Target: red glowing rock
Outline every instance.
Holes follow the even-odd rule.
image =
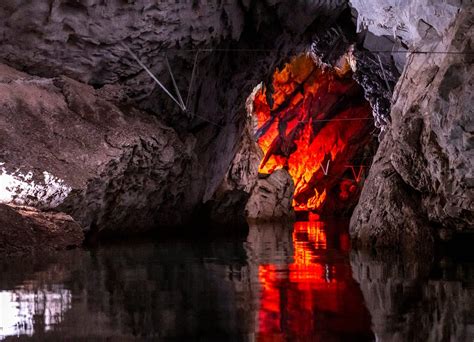
[[[359,170],[360,161],[367,158],[366,148],[372,139],[370,132],[373,128],[370,105],[364,100],[362,88],[352,79],[352,71],[347,61],[343,61],[340,68],[332,68],[318,65],[309,55],[302,55],[295,58],[281,70],[275,71],[273,82],[273,107],[268,104],[265,90],[259,91],[254,98],[254,113],[258,121],[257,142],[264,152],[264,156],[259,168],[259,173],[271,173],[277,169],[286,168],[294,181],[295,187],[293,205],[295,210],[321,212],[324,208],[339,209],[355,202],[359,194],[358,187],[365,170],[353,177],[351,166],[355,165]]]

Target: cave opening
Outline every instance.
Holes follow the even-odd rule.
[[[332,66],[324,63],[311,53],[305,53],[294,57],[281,68],[274,71],[271,84],[257,86],[250,98],[252,104],[249,108],[253,122],[256,142],[262,151],[262,157],[258,171],[262,178],[280,169],[286,169],[294,182],[293,207],[298,219],[316,219],[320,217],[349,216],[357,202],[366,176],[378,144],[370,104],[364,97],[364,90],[352,77],[357,66],[354,55],[350,49]]]

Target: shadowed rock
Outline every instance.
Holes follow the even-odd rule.
[[[16,255],[38,251],[47,252],[80,246],[84,237],[81,227],[67,214],[55,212],[42,212],[34,208],[22,206],[11,206],[0,203],[0,254],[4,256],[12,255]]]
[[[16,71],[6,66],[1,66],[0,88],[2,112],[0,118],[0,153],[2,165],[0,174],[1,202],[29,205],[44,209],[58,209],[72,215],[86,230],[93,229],[118,233],[133,233],[148,230],[158,225],[180,224],[191,210],[184,204],[184,191],[189,182],[189,178],[193,139],[181,140],[173,130],[163,125],[155,118],[133,108],[121,109],[106,99],[108,94],[97,92],[91,87],[64,77],[49,79],[34,77]]]

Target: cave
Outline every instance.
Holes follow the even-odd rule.
[[[296,57],[273,75],[272,94],[268,96],[265,88],[257,89],[252,103],[253,115],[257,122],[256,139],[264,155],[258,169],[260,174],[269,174],[279,169],[286,169],[294,182],[294,189],[292,207],[298,213],[310,213],[313,218],[322,215],[341,215],[350,213],[357,202],[365,175],[373,157],[377,141],[371,133],[375,131],[370,103],[364,99],[364,90],[352,77],[353,72],[350,65],[354,58],[349,52],[341,56],[335,67],[328,66],[319,61],[317,56],[304,55]]]
[[[9,0],[0,3],[0,268],[0,340],[28,340],[381,341],[470,341],[474,339],[473,245],[474,239],[473,136],[473,7],[465,1],[425,1],[319,0],[137,1]]]

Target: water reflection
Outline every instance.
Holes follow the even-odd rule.
[[[0,339],[8,336],[33,335],[34,332],[42,332],[49,331],[55,325],[59,324],[63,319],[63,315],[71,306],[71,292],[61,286],[53,286],[49,289],[37,284],[27,284],[19,286],[14,290],[8,291],[0,291]]]
[[[372,323],[374,332],[378,341],[474,341],[474,259],[471,244],[463,256],[464,250],[455,245],[455,250],[448,253],[438,251],[434,255],[412,256],[405,256],[386,254],[377,256],[355,251],[351,253],[351,262],[354,276],[360,283],[366,304],[372,316]]]
[[[327,225],[322,222],[296,222],[292,236],[294,254],[293,259],[285,264],[266,263],[259,265],[258,271],[261,288],[261,300],[258,317],[258,340],[291,340],[302,339],[316,341],[341,340],[371,340],[370,317],[364,305],[361,293],[351,274],[351,270],[347,260],[349,248],[349,237],[341,225],[335,223]]]
[[[359,341],[375,339],[372,328],[379,341],[448,340],[451,335],[460,341],[473,335],[473,264],[455,260],[440,270],[435,260],[420,260],[410,263],[402,259],[385,261],[350,251],[346,225],[332,222],[299,222],[292,228],[281,224],[253,226],[245,240],[212,240],[178,239],[162,241],[131,242],[102,246],[96,249],[67,251],[58,255],[27,260],[0,260],[0,336],[7,339],[20,335],[24,339],[46,340],[81,339],[139,340],[264,341]]]

